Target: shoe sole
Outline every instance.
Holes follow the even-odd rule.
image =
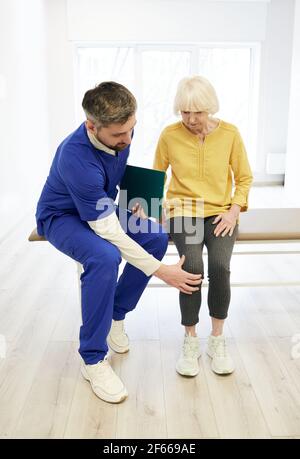
[[[194,377],[198,375],[200,370],[199,368],[196,372],[192,373],[184,373],[180,371],[177,367],[176,365],[175,368],[178,374],[182,375],[180,376]],[[197,358],[198,360],[201,356],[201,352]]]
[[[84,367],[81,368],[81,373],[84,379],[88,381],[89,382],[94,393],[97,397],[106,402],[116,404],[120,403],[126,399],[128,395],[127,391],[125,388],[123,394],[119,396],[118,400],[114,397],[110,396],[104,392],[100,393],[95,391],[92,384],[91,380],[86,371]]]
[[[110,337],[108,335],[107,339],[107,343],[110,348],[115,352],[120,354],[124,354],[129,352],[129,347],[127,348],[122,348],[111,341]]]
[[[177,373],[182,376],[190,377],[194,377],[198,375],[199,373],[199,369],[197,372],[193,373],[184,373],[180,371],[180,370],[176,368]]]
[[[233,368],[233,369],[229,371],[225,371],[219,370],[212,366],[214,365],[211,365],[211,367],[211,368],[214,373],[221,375],[227,375],[232,374],[235,370],[235,368]],[[214,357],[208,352],[206,352],[208,356],[212,359]]]

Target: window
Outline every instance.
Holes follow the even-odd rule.
[[[257,76],[257,48],[252,45],[181,45],[95,46],[85,46],[77,45],[77,71],[78,119],[82,120],[82,113],[80,105],[84,92],[102,81],[109,80],[115,80],[127,86],[135,95],[138,101],[138,123],[135,130],[135,136],[131,150],[130,163],[147,167],[151,167],[158,138],[163,127],[177,120],[173,112],[173,102],[178,81],[185,76],[193,74],[199,74],[208,78],[215,87],[220,103],[220,111],[216,116],[237,125],[244,139],[252,167],[255,167],[256,133],[257,95],[258,91]]]

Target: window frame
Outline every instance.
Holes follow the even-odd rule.
[[[82,117],[81,100],[79,100],[79,55],[78,50],[84,48],[132,48],[134,53],[134,63],[135,67],[134,74],[134,79],[136,87],[135,94],[138,99],[142,99],[141,83],[141,58],[142,52],[149,51],[186,51],[191,53],[191,74],[198,74],[199,62],[199,50],[202,48],[222,48],[226,49],[239,48],[245,48],[250,49],[249,82],[250,82],[249,91],[248,119],[249,133],[249,140],[246,146],[251,155],[252,160],[255,166],[253,171],[260,174],[260,177],[267,178],[268,176],[265,170],[259,170],[258,151],[258,134],[260,79],[261,45],[259,42],[189,42],[185,43],[179,42],[162,43],[158,42],[142,42],[138,43],[134,42],[109,42],[97,41],[91,42],[73,42],[73,61],[75,114],[77,122],[82,122]],[[140,113],[140,120],[143,115]]]

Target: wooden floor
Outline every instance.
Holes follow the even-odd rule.
[[[111,354],[110,358],[113,366],[126,385],[129,393],[128,399],[120,405],[111,405],[101,401],[93,394],[88,383],[80,375],[80,358],[77,351],[80,316],[75,264],[46,243],[27,243],[26,238],[34,223],[31,216],[0,245],[0,335],[4,336],[7,344],[6,357],[2,359],[0,350],[0,438],[192,438],[274,438],[279,437],[300,438],[300,287],[233,287],[230,314],[226,326],[228,343],[236,364],[236,372],[229,376],[216,376],[210,369],[210,361],[205,352],[206,338],[210,331],[206,298],[208,289],[203,289],[203,302],[198,330],[203,350],[200,362],[200,374],[195,378],[184,378],[175,373],[175,364],[183,337],[176,290],[163,288],[147,289],[136,310],[128,316],[126,326],[131,342],[130,352],[126,355]],[[300,255],[269,255],[264,257],[241,255],[233,257],[231,270],[233,281],[254,279],[279,280],[300,279]]]

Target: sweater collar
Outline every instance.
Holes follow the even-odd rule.
[[[105,152],[112,155],[112,156],[116,156],[116,152],[100,142],[88,129],[86,129],[88,137],[93,146],[97,149]]]

